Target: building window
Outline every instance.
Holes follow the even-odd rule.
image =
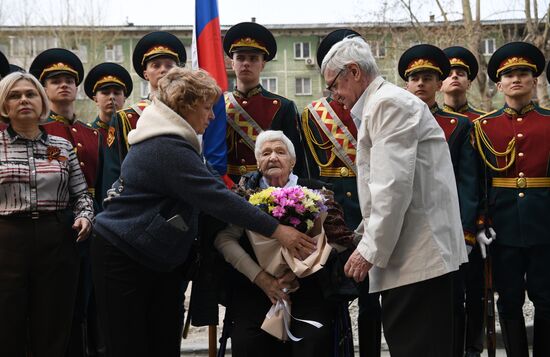
[[[270,92],[277,93],[277,78],[275,77],[272,77],[268,78],[261,78],[261,84],[263,88]]]
[[[105,61],[109,62],[122,63],[123,61],[123,50],[122,45],[115,45],[111,44],[105,46]]]
[[[147,98],[149,94],[149,82],[144,80],[140,80],[140,98]]]
[[[309,58],[310,56],[310,43],[308,42],[297,42],[299,43],[294,43],[294,58],[297,59],[302,59]]]
[[[296,78],[296,95],[310,95],[312,94],[311,87],[311,78]]]
[[[384,58],[386,55],[386,42],[384,41],[368,41],[372,53],[375,58]]]
[[[495,52],[496,48],[496,42],[494,38],[486,38],[488,39],[483,39],[481,43],[481,51],[479,51],[485,55],[491,55]]]
[[[40,36],[38,37],[32,37],[33,56],[36,56],[47,49],[54,48],[58,46],[58,43],[57,38],[51,37]]]
[[[40,53],[49,48],[53,48],[58,47],[57,43],[57,38],[41,36],[30,38],[24,38],[10,37],[10,52],[9,50],[10,57],[36,57]]]
[[[87,63],[88,61],[87,45],[75,45],[73,47],[72,45],[71,51],[78,56],[82,63]]]

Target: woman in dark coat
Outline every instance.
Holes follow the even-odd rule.
[[[160,80],[157,95],[152,104],[144,110],[135,130],[129,134],[130,151],[122,165],[120,178],[113,186],[102,213],[98,215],[94,229],[95,235],[92,247],[93,271],[101,325],[106,335],[107,355],[119,357],[128,356],[180,356],[180,318],[178,314],[182,301],[180,291],[184,278],[181,268],[197,235],[197,220],[200,210],[224,221],[246,226],[250,229],[278,239],[297,255],[305,255],[314,248],[310,238],[295,230],[278,224],[276,220],[261,212],[227,189],[221,180],[214,175],[202,156],[198,134],[202,134],[213,117],[212,107],[222,93],[216,83],[205,71],[174,68]]]

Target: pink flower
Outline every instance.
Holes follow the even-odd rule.
[[[301,223],[299,219],[295,217],[291,217],[289,220],[289,221],[292,225],[296,227],[297,226]]]
[[[287,211],[283,208],[285,207],[277,206],[272,210],[272,215],[277,218],[281,218],[286,212]]]
[[[305,213],[306,209],[305,208],[302,204],[297,204],[295,207],[295,209],[298,214],[302,214]]]

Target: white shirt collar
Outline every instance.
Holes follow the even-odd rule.
[[[296,175],[291,172],[289,176],[289,179],[287,183],[284,187],[292,187],[297,186],[298,178]],[[265,177],[262,176],[260,183],[260,188],[263,189],[270,187],[270,186]]]

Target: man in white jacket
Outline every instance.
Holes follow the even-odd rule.
[[[389,83],[378,75],[378,69],[369,47],[364,40],[358,37],[344,40],[334,46],[324,58],[321,70],[332,96],[349,108],[358,128],[357,163],[358,191],[363,220],[357,230],[362,239],[345,266],[345,273],[360,282],[370,273],[370,293],[380,291],[382,296],[382,318],[385,335],[392,356],[451,356],[453,343],[453,274],[467,258],[461,224],[457,192],[449,150],[442,130],[434,119],[425,103],[403,89]]]

